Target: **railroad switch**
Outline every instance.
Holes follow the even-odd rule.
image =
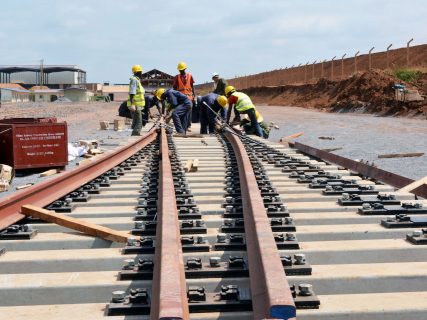
[[[398,214],[394,216],[396,217],[387,217],[386,219],[382,219],[381,221],[381,225],[387,228],[410,228],[423,227],[427,227],[427,217],[414,217],[404,214]]]
[[[364,203],[362,208],[359,208],[358,211],[359,214],[368,215],[386,215],[409,214],[427,214],[427,208],[423,207],[423,203],[417,203],[405,202],[398,205],[391,205],[385,206],[379,203],[378,204],[374,203],[375,204]]]
[[[424,229],[420,230],[416,230],[411,233],[413,234],[407,234],[406,239],[410,242],[417,245],[427,245],[427,229]]]
[[[38,232],[30,225],[28,224],[24,224],[22,225],[12,225],[5,229],[0,231],[0,240],[21,240],[30,239],[37,235]]]

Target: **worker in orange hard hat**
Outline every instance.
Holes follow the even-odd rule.
[[[142,128],[142,111],[145,106],[145,101],[144,94],[145,96],[145,91],[141,84],[142,76],[142,67],[139,65],[134,65],[132,68],[132,72],[133,74],[130,79],[129,88],[129,94],[127,104],[127,106],[130,111],[132,115],[132,128],[133,130],[131,135],[135,136],[139,136]]]
[[[188,128],[191,127],[191,122],[198,122],[199,120],[198,111],[195,107],[196,103],[195,102],[195,96],[196,98],[194,87],[195,82],[193,77],[191,73],[187,73],[187,66],[185,62],[179,62],[177,67],[179,74],[175,76],[173,83],[173,89],[182,93],[188,97],[192,103],[192,112],[189,113],[189,118],[187,122]],[[187,130],[190,131],[192,130]]]

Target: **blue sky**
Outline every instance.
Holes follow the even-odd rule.
[[[132,64],[141,64],[144,70],[156,68],[175,75],[177,62],[186,61],[198,84],[210,80],[211,73],[216,72],[227,78],[295,65],[321,59],[327,59],[347,53],[351,55],[360,50],[363,54],[375,45],[375,51],[382,51],[391,43],[396,47],[403,47],[410,38],[414,38],[414,45],[427,43],[427,6],[425,0],[398,1],[394,0],[317,0],[262,0],[178,0],[147,1],[125,0],[50,0],[2,0],[0,4],[0,64],[38,64],[43,57],[45,64],[77,64],[88,72],[88,82],[98,82],[127,83]]]

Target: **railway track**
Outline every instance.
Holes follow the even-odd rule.
[[[229,133],[198,138],[172,137],[163,129],[154,130],[91,167],[67,174],[63,183],[49,181],[27,191],[1,207],[0,224],[4,227],[23,218],[18,212],[21,205],[30,203],[50,208],[87,221],[134,234],[125,246],[87,236],[56,225],[29,219],[19,221],[21,239],[0,240],[0,249],[5,249],[0,258],[0,319],[145,319],[242,319],[293,318],[296,312],[298,319],[422,319],[427,309],[427,249],[404,239],[421,228],[404,217],[405,229],[384,208],[425,218],[427,203],[407,193],[394,194],[392,187],[367,180],[339,167],[316,160],[281,145],[255,139],[240,139]],[[185,172],[183,167],[188,159],[200,159],[197,172]],[[85,185],[71,200],[69,194]],[[402,207],[401,202],[414,204]],[[30,228],[21,226],[30,223]]]

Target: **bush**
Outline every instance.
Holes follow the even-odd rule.
[[[394,71],[394,76],[403,81],[408,82],[412,82],[418,80],[418,78],[421,76],[421,72],[415,70],[403,69],[399,69]]]

